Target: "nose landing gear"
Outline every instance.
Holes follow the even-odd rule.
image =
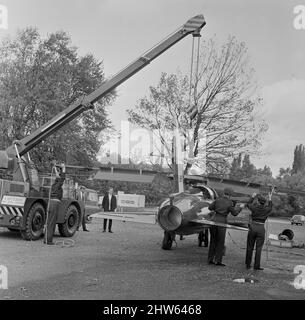
[[[165,250],[170,250],[172,248],[172,244],[175,239],[175,234],[171,232],[165,231],[164,230],[164,235],[162,243],[162,249]]]

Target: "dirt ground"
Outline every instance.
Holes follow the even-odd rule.
[[[224,259],[226,267],[207,266],[207,248],[197,246],[197,236],[193,235],[177,241],[172,250],[168,251],[161,250],[162,232],[158,225],[135,224],[113,221],[113,234],[102,232],[102,220],[95,219],[88,226],[90,233],[80,231],[72,238],[75,242],[74,247],[46,246],[40,241],[29,242],[21,240],[20,235],[0,227],[0,265],[5,265],[8,269],[8,289],[0,289],[0,299],[14,300],[51,299],[205,299],[305,299],[305,289],[295,289],[293,282],[297,275],[293,273],[295,265],[305,265],[305,249],[285,249],[269,246],[268,253],[264,249],[262,263],[264,271],[245,270],[244,264],[246,233],[239,231],[228,231],[226,241],[227,250]],[[274,220],[268,223],[270,232],[276,234],[288,227],[294,231],[296,240],[305,242],[305,227],[290,226],[286,221]],[[235,283],[233,279],[247,277],[259,281],[255,283]],[[58,235],[55,240],[63,240]]]

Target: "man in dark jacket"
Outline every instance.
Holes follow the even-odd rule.
[[[251,212],[251,216],[252,220],[249,226],[249,230],[247,238],[246,264],[247,269],[250,269],[254,247],[256,244],[256,249],[254,267],[255,270],[264,270],[260,266],[261,258],[261,254],[265,239],[265,222],[271,212],[272,209],[271,194],[269,194],[269,200],[260,194],[254,194],[247,205]]]
[[[51,189],[51,196],[49,204],[49,209],[47,215],[47,221],[45,237],[44,243],[48,244],[49,245],[54,245],[53,239],[54,231],[55,233],[56,224],[58,216],[58,212],[61,202],[63,195],[63,188],[62,188],[65,178],[65,166],[63,163],[60,168],[55,167],[54,165],[54,169],[56,177],[55,182],[52,184]]]
[[[116,210],[117,206],[116,196],[114,195],[113,194],[113,188],[110,187],[107,194],[105,194],[105,195],[102,202],[102,206],[105,212],[112,212]],[[112,227],[112,219],[109,219],[108,228],[109,233],[113,233],[111,229]],[[108,219],[104,219],[103,230],[103,232],[106,232],[107,225],[107,221]]]
[[[210,243],[208,255],[208,264],[214,264],[220,266],[225,266],[222,260],[224,253],[226,231],[226,227],[216,226],[210,226]],[[233,202],[230,198],[233,191],[227,188],[224,191],[224,196],[217,198],[214,202],[209,205],[209,210],[214,211],[215,215],[213,219],[214,222],[227,223],[227,217],[230,212],[234,216],[238,215],[242,208],[236,208]]]
[[[83,210],[81,218],[79,224],[77,228],[77,231],[79,231],[80,224],[81,222],[83,231],[88,232],[90,232],[89,231],[86,226],[86,191],[84,186],[77,186],[76,190],[75,198],[79,201],[83,202],[84,206],[84,210]]]

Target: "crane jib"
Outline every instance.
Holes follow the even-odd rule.
[[[188,20],[188,21],[181,27],[137,59],[101,85],[100,87],[88,95],[79,99],[78,100],[48,122],[28,136],[21,140],[19,146],[19,153],[21,156],[29,151],[39,143],[66,124],[74,119],[86,110],[94,103],[112,91],[118,86],[143,68],[153,60],[186,36],[190,34],[197,36],[206,23],[203,15],[198,15]]]

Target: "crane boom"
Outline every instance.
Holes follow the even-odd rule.
[[[28,136],[19,141],[18,151],[21,157],[53,133],[88,109],[93,108],[93,104],[113,90],[119,85],[135,74],[168,49],[189,34],[198,35],[203,27],[206,23],[204,19],[203,15],[198,15],[188,20],[182,27],[181,27],[162,41],[119,72],[111,78],[103,83],[100,87],[88,95],[80,98],[45,124]],[[6,150],[11,152],[15,149],[11,147]]]

